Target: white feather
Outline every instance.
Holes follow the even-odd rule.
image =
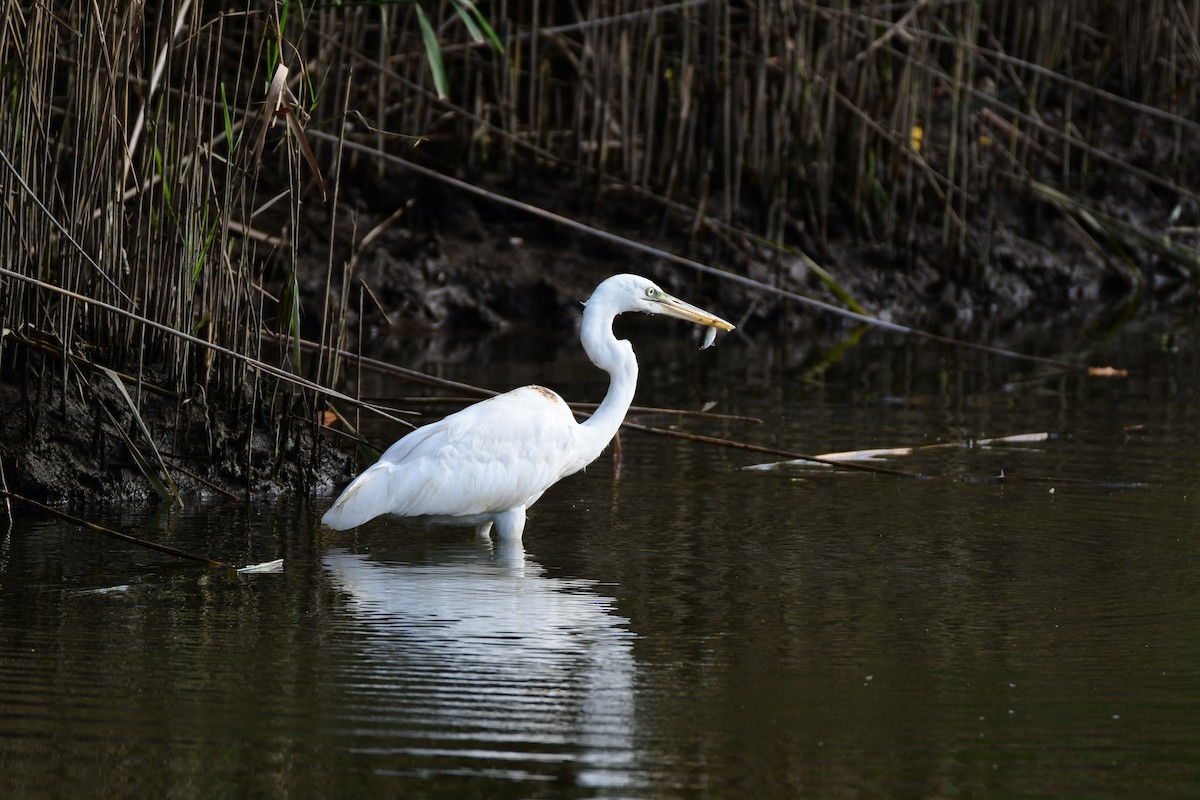
[[[321,520],[335,531],[355,527],[383,514],[432,517],[437,521],[476,525],[484,533],[494,524],[501,537],[520,538],[525,522],[525,512],[551,485],[594,461],[613,438],[632,402],[637,376],[637,364],[630,344],[612,335],[613,317],[628,310],[667,315],[730,330],[731,324],[669,296],[648,280],[634,275],[619,275],[604,281],[587,301],[580,338],[592,362],[612,376],[608,393],[591,418],[579,425],[565,402],[556,393],[539,386],[527,386],[490,398],[408,434],[392,445],[377,462],[352,481]]]

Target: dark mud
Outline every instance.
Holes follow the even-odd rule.
[[[746,314],[745,334],[788,335],[837,324],[827,313],[687,270],[621,246],[429,181],[400,174],[392,176],[386,191],[349,194],[342,216],[354,215],[355,226],[340,225],[342,239],[335,247],[335,273],[353,260],[352,284],[366,283],[387,313],[364,300],[364,344],[409,329],[502,329],[516,324],[570,330],[580,302],[607,275],[628,270],[654,277],[666,287],[723,309],[733,319]],[[872,244],[864,231],[847,219],[828,242],[815,241],[797,224],[792,243],[820,263],[867,312],[882,319],[961,338],[987,339],[1028,326],[1056,325],[1084,331],[1137,309],[1172,310],[1193,303],[1194,279],[1185,268],[1150,251],[1086,233],[1075,217],[1017,188],[996,187],[981,202],[979,226],[964,242],[947,246],[941,225],[933,224],[906,233],[914,246]],[[664,212],[660,206],[615,190],[599,193],[549,180],[491,182],[475,179],[495,191],[652,246],[836,305],[839,301],[799,258],[760,246],[731,247],[728,238],[688,236],[692,221]],[[1112,179],[1089,200],[1095,207],[1157,236],[1167,236],[1177,201],[1154,193],[1137,181]],[[410,204],[410,213],[354,259],[351,235],[373,228],[403,204]],[[324,246],[306,269],[306,297],[318,303],[324,290],[328,260]],[[351,291],[351,328],[357,330],[358,291]],[[314,220],[314,228],[328,230],[328,220]]]
[[[0,385],[0,457],[6,489],[24,497],[48,503],[147,501],[162,496],[154,482],[173,487],[181,498],[209,496],[237,499],[327,488],[344,479],[351,467],[350,458],[314,432],[315,425],[275,423],[248,391],[215,407],[198,397],[183,399],[143,391],[137,412],[155,444],[151,449],[127,401],[104,374],[69,374],[66,394],[57,381],[30,377],[34,371],[53,366],[51,359],[34,356],[40,363],[27,369],[8,371]],[[129,396],[137,395],[134,385],[128,385]]]

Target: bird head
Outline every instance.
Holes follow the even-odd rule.
[[[734,325],[706,311],[670,295],[648,279],[633,274],[623,274],[610,277],[601,283],[586,303],[590,307],[597,304],[608,307],[613,314],[633,311],[651,314],[660,314],[727,331],[734,329]]]

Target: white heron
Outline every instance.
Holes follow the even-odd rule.
[[[524,529],[527,509],[553,484],[593,462],[615,436],[631,404],[636,387],[638,367],[631,343],[614,337],[611,326],[616,315],[627,312],[661,314],[728,331],[733,324],[669,295],[647,278],[626,274],[605,279],[585,303],[580,339],[591,361],[611,376],[606,397],[590,418],[579,424],[562,398],[551,390],[532,384],[488,399],[418,429],[399,439],[371,466],[350,483],[321,520],[335,531],[353,528],[384,514],[403,517],[425,516],[438,523],[475,526],[479,536],[487,536],[493,528],[502,539],[520,539]]]

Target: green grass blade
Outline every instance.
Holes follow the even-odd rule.
[[[167,208],[173,212],[172,193],[171,185],[165,170],[165,160],[162,151],[156,143],[153,149],[153,153],[156,169],[161,179],[161,185],[163,194]]]
[[[221,103],[223,115],[225,133],[227,144],[227,152],[232,155],[235,149],[235,143],[233,131],[233,125],[231,117],[229,103],[226,94],[226,86],[223,80],[220,85],[221,97]]]
[[[289,269],[282,299],[282,316],[286,321],[288,334],[292,342],[291,355],[292,365],[296,375],[300,375],[302,366],[300,340],[301,321],[300,314],[300,302],[298,280],[294,269]]]
[[[473,41],[478,42],[484,41],[484,37],[482,31],[469,14],[464,0],[453,0],[452,4],[455,10],[467,29],[469,34]]]
[[[176,486],[155,444],[145,423],[119,375],[113,370],[104,366],[98,367],[109,377],[125,401],[144,438],[153,452],[159,464],[163,477],[161,481],[153,469],[113,417],[114,425],[140,468],[157,491],[167,500],[182,507],[183,503]]]
[[[759,236],[751,235],[750,238],[764,245],[789,254],[801,260],[805,267],[820,279],[834,296],[846,306],[855,312],[864,316],[870,316],[856,301],[848,291],[827,271],[814,260],[802,251],[785,243]]]
[[[477,28],[481,30],[485,38],[490,42],[497,52],[502,53],[504,52],[503,44],[493,28],[472,0],[454,0],[456,7],[461,6],[465,7],[474,19]]]
[[[440,46],[437,36],[427,15],[419,4],[415,4],[416,11],[436,91],[440,99],[448,98],[448,84]]]

